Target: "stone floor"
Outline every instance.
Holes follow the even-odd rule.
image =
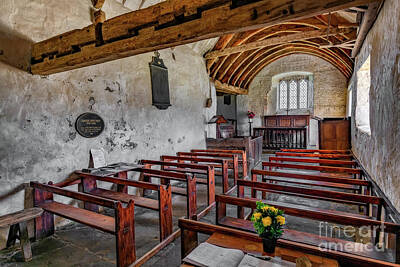
[[[115,266],[116,261],[115,254],[115,240],[114,236],[102,232],[76,223],[72,223],[65,226],[59,227],[56,231],[55,235],[46,239],[33,243],[32,247],[33,253],[33,261],[26,263],[22,262],[22,256],[18,248],[13,248],[0,251],[0,266],[10,267],[15,266],[99,266]],[[135,220],[136,250],[138,259],[158,243],[158,219],[157,212],[135,207]],[[169,266],[180,266],[180,237],[149,260],[144,266],[164,267]],[[355,207],[347,206],[320,201],[311,200],[279,195],[270,195],[272,200],[322,208],[339,210],[356,212]],[[291,229],[300,230],[318,234],[319,230],[318,226],[318,222],[305,219],[295,218],[287,216],[288,227]],[[186,206],[185,197],[173,195],[174,228],[177,229],[177,219],[185,215]],[[206,203],[206,186],[198,186],[198,203],[201,205]],[[215,223],[215,210],[213,210],[201,220],[210,223]],[[237,210],[232,207],[228,206],[228,213],[234,215]],[[221,188],[219,179],[217,179],[217,186],[216,190],[218,194]],[[262,158],[267,159],[268,155],[264,154]],[[202,236],[199,238],[205,240],[207,236]]]

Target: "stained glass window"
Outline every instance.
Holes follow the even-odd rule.
[[[287,109],[287,85],[286,81],[281,81],[280,84],[280,89],[279,93],[280,99],[280,109]]]
[[[289,83],[289,109],[297,109],[297,82],[295,80],[291,80]]]
[[[308,98],[308,88],[309,86],[307,78],[299,77],[301,78],[292,78],[288,80],[281,80],[279,83],[279,109],[284,110],[301,109],[305,109],[309,107]]]
[[[307,81],[305,79],[301,79],[299,83],[299,108],[307,108],[307,100],[308,96],[307,87]]]

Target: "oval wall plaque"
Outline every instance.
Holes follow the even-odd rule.
[[[82,136],[86,138],[91,138],[99,136],[101,134],[105,127],[104,120],[98,115],[97,114],[88,112],[89,113],[84,113],[79,116],[76,121],[75,126],[76,129],[78,133]]]

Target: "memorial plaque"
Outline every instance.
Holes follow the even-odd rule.
[[[78,133],[82,136],[86,138],[91,138],[96,137],[100,135],[104,129],[105,126],[104,121],[100,116],[94,113],[91,113],[87,112],[89,113],[84,113],[79,116],[76,121],[75,126]]]

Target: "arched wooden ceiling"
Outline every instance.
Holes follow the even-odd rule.
[[[267,65],[283,57],[293,54],[307,54],[316,56],[332,64],[348,79],[352,76],[354,62],[351,56],[351,50],[357,37],[357,29],[358,25],[356,22],[355,13],[342,13],[342,14],[336,13],[320,15],[305,19],[283,23],[255,30],[222,36],[215,45],[212,51],[208,52],[205,56],[210,77],[214,79],[220,85],[231,88],[236,88],[243,92],[243,89],[248,90],[250,84],[256,75]],[[224,89],[220,87],[217,91],[224,92]]]

